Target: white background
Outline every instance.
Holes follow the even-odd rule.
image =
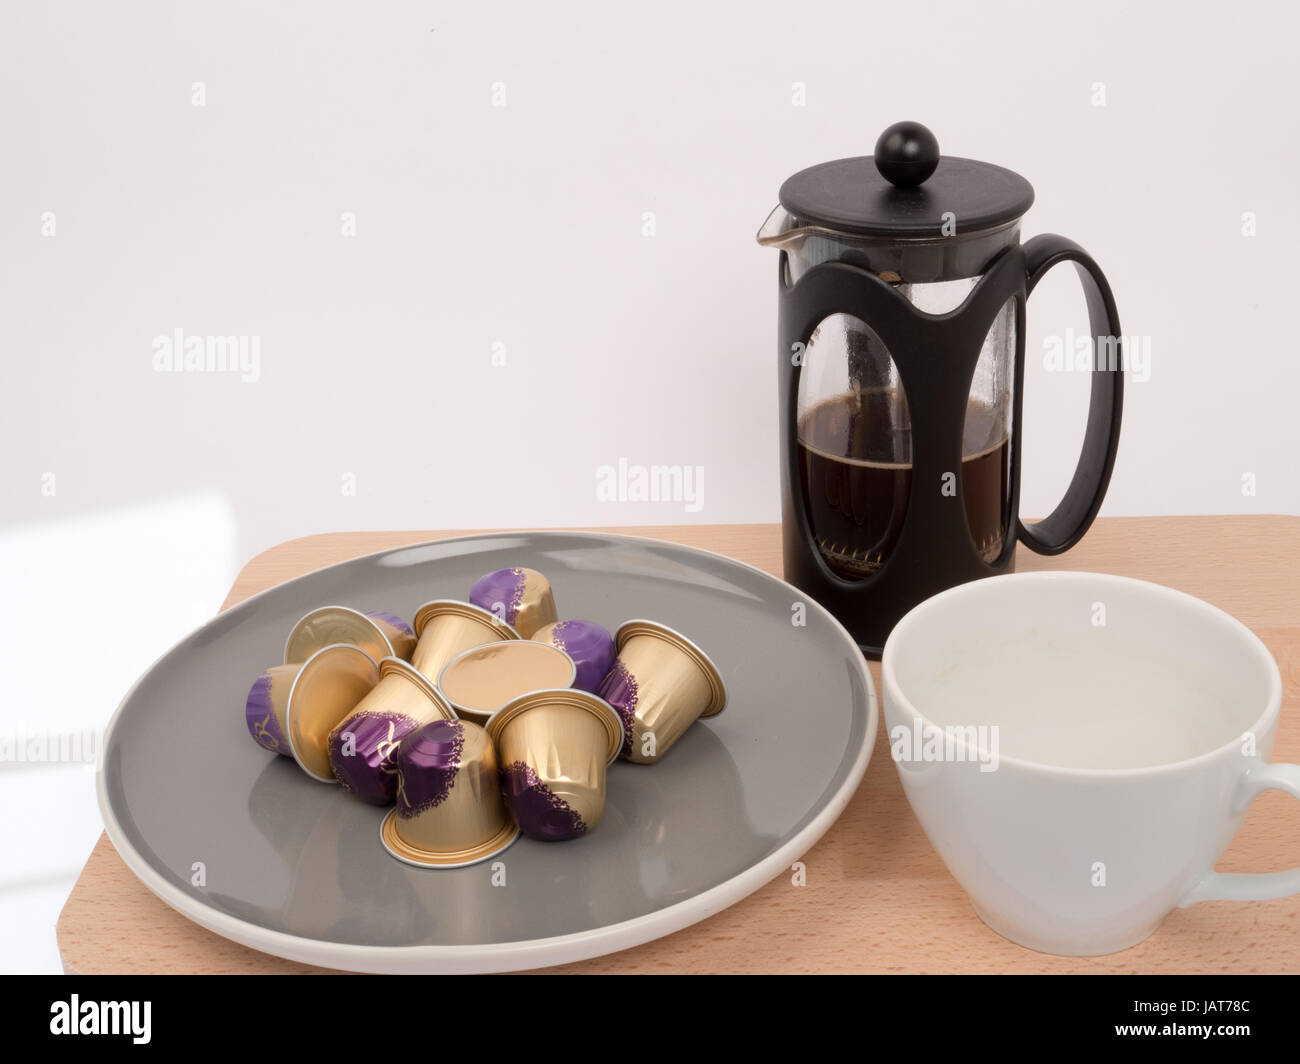
[[[1109,274],[1125,330],[1150,342],[1151,379],[1128,387],[1122,446],[1104,513],[1300,512],[1295,404],[1300,385],[1294,339],[1297,138],[1296,11],[1289,4],[661,3],[655,5],[370,3],[4,3],[0,33],[0,332],[4,405],[0,431],[0,574],[7,687],[0,728],[99,729],[132,679],[173,640],[216,610],[240,563],[284,539],[327,530],[776,521],[775,254],[753,242],[785,176],[819,160],[869,153],[881,128],[904,117],[927,123],[946,153],[995,161],[1025,174],[1038,192],[1023,235],[1055,230],[1082,242]],[[0,970],[54,969],[53,918],[99,827],[88,769],[0,765]],[[1088,379],[1042,369],[1044,339],[1087,323],[1072,271],[1057,271],[1030,301],[1023,512],[1045,514],[1067,484],[1082,434]],[[261,379],[153,371],[153,338],[174,331],[261,337]],[[704,467],[704,505],[602,502],[596,495],[596,468],[619,461]],[[355,214],[356,236],[341,235],[343,213]],[[1255,474],[1257,495],[1242,496],[1243,474]]]

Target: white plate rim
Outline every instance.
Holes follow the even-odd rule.
[[[844,641],[860,671],[868,697],[866,735],[840,788],[808,823],[776,851],[736,875],[688,899],[632,919],[586,931],[516,942],[463,945],[379,946],[332,942],[271,930],[215,910],[158,875],[126,837],[107,800],[104,757],[121,713],[145,679],[193,633],[189,633],[166,651],[136,680],[116,708],[99,745],[95,790],[108,837],[125,864],[150,891],[177,913],[227,939],[277,957],[331,969],[373,974],[461,974],[510,972],[561,965],[617,952],[664,937],[726,909],[765,885],[807,852],[835,822],[859,787],[874,747],[879,717],[878,698],[866,659],[852,637],[825,607],[781,578],[748,563],[698,547],[649,537],[610,532],[539,529],[477,533],[391,547],[335,562],[263,589],[231,607],[252,603],[285,585],[312,578],[324,571],[407,550],[512,536],[550,534],[681,550],[743,568],[788,589],[800,601],[826,618]]]

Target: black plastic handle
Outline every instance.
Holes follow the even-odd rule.
[[[1113,470],[1120,433],[1124,376],[1120,326],[1116,306],[1107,280],[1093,259],[1073,241],[1046,233],[1024,243],[1028,295],[1051,267],[1065,261],[1074,262],[1085,293],[1093,341],[1094,359],[1089,410],[1085,437],[1076,470],[1063,499],[1048,517],[1030,526],[1017,518],[1018,538],[1037,554],[1052,555],[1062,553],[1077,543],[1088,530],[1099,510]]]

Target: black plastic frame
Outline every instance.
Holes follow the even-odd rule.
[[[888,283],[862,268],[841,262],[820,263],[789,287],[786,253],[780,254],[778,344],[781,423],[781,477],[784,577],[832,611],[869,656],[879,656],[889,632],[904,614],[923,599],[958,583],[1013,570],[1017,537],[1039,553],[1057,554],[1080,540],[1096,515],[1111,475],[1119,436],[1123,380],[1119,322],[1108,284],[1094,262],[1074,243],[1050,234],[1004,250],[993,260],[960,306],[940,316],[920,311]],[[816,547],[801,499],[797,445],[797,400],[802,361],[794,354],[807,348],[816,325],[833,314],[849,314],[867,323],[890,352],[906,393],[912,425],[912,489],[898,540],[876,573],[863,580],[844,579],[830,569]],[[1075,261],[1084,284],[1094,338],[1115,337],[1119,365],[1094,369],[1087,434],[1076,472],[1063,501],[1043,523],[1026,526],[1019,518],[1026,298],[1046,271],[1059,262]],[[1009,515],[1005,543],[993,563],[983,561],[970,534],[961,476],[962,440],[970,388],[983,343],[999,311],[1013,299],[1016,325],[1009,469]],[[956,473],[956,496],[943,496],[938,488],[945,473]]]

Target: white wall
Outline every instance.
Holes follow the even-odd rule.
[[[1126,331],[1150,338],[1152,376],[1129,387],[1123,442],[1105,513],[1300,512],[1295,403],[1300,377],[1293,338],[1297,141],[1296,8],[1281,4],[729,3],[214,3],[82,3],[5,4],[0,25],[0,381],[0,521],[31,551],[18,560],[26,589],[66,585],[64,529],[111,579],[80,567],[87,594],[111,595],[123,570],[139,598],[168,618],[167,631],[117,632],[115,647],[141,668],[194,618],[214,611],[237,562],[289,537],[327,530],[777,520],[774,254],[753,243],[784,176],[816,161],[870,151],[881,128],[906,116],[929,124],[947,153],[993,160],[1026,174],[1039,193],[1024,235],[1057,230],[1082,242],[1110,274]],[[1067,483],[1082,433],[1086,378],[1046,372],[1030,357],[1024,512],[1045,513]],[[101,516],[133,513],[144,542],[157,505],[182,521],[194,492],[233,517],[229,530],[200,516],[173,534],[205,546],[194,576],[121,552],[102,537]],[[154,371],[152,340],[173,331],[260,337],[260,379]],[[618,462],[704,466],[704,506],[599,501],[596,468]],[[1086,324],[1072,274],[1061,271],[1032,300],[1028,351],[1037,357],[1047,334]],[[80,677],[87,714],[104,721],[122,690],[118,678]],[[25,663],[47,644],[5,648]],[[1243,211],[1257,215],[1257,236],[1242,236]],[[355,213],[356,237],[341,235],[343,212]],[[1257,475],[1258,495],[1242,497],[1245,472]],[[793,83],[806,85],[806,106],[793,105]],[[655,214],[655,236],[642,235],[644,211]]]
[[[0,42],[6,160],[0,176],[0,341],[5,352],[4,518],[26,522],[201,487],[226,495],[239,519],[241,558],[291,536],[337,528],[774,520],[775,516],[774,255],[752,241],[786,174],[818,160],[869,151],[880,128],[903,116],[927,122],[947,152],[993,160],[1024,172],[1038,190],[1025,233],[1056,230],[1083,242],[1109,271],[1126,330],[1152,338],[1152,379],[1132,387],[1108,512],[1300,511],[1300,482],[1290,474],[1298,370],[1291,328],[1297,142],[1294,8],[1281,5],[981,4],[541,4],[157,4],[39,3],[10,12]],[[1081,433],[1086,380],[1037,371],[1027,384],[1026,512],[1045,512],[1066,482]],[[179,327],[191,333],[261,336],[261,380],[154,373],[151,340]],[[705,508],[599,503],[595,467],[618,460],[706,466]],[[1072,275],[1066,270],[1033,300],[1030,352],[1041,351],[1042,333],[1085,324]],[[1241,499],[1240,472],[1257,472],[1259,496]],[[357,237],[340,236],[340,214],[356,212]],[[1258,236],[1240,236],[1242,212],[1257,213]],[[57,497],[41,497],[40,474],[57,473]],[[57,236],[41,236],[41,212],[56,213]],[[807,106],[792,106],[792,82],[807,83]],[[657,236],[641,236],[643,211],[655,212]],[[191,106],[193,82],[206,85],[206,107]],[[342,474],[356,474],[357,496],[342,496]],[[507,366],[492,367],[493,343],[505,343]],[[505,83],[506,107],[492,107],[493,83]],[[1105,83],[1106,106],[1093,106],[1094,82]]]

